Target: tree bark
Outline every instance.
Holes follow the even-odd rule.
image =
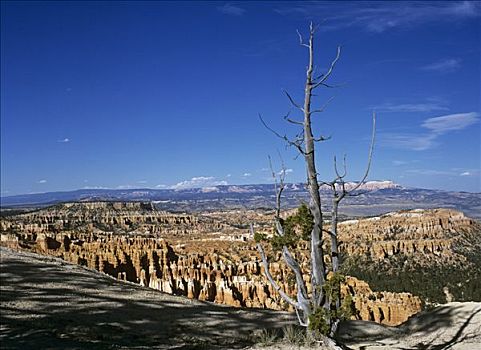
[[[315,161],[315,147],[311,124],[311,102],[313,86],[313,80],[312,76],[313,72],[313,28],[311,24],[308,48],[309,50],[309,61],[305,86],[304,113],[304,134],[305,150],[304,154],[308,181],[308,188],[310,196],[310,209],[314,219],[314,225],[311,234],[311,263],[312,285],[312,301],[314,307],[318,307],[322,304],[323,295],[322,286],[325,281],[325,272],[324,259],[322,247],[322,228],[323,220],[321,208],[321,201]]]

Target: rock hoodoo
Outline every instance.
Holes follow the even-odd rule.
[[[62,258],[67,261],[100,271],[119,279],[133,282],[171,294],[182,295],[190,298],[241,307],[255,307],[281,310],[287,307],[263,276],[263,269],[255,247],[245,230],[213,216],[177,214],[156,211],[153,207],[143,203],[103,203],[73,203],[8,218],[1,221],[1,244],[16,249],[25,249]],[[447,210],[414,211],[388,214],[381,217],[343,222],[340,226],[341,247],[347,254],[366,254],[379,259],[398,253],[431,255],[438,258],[452,256],[451,246],[457,238],[457,231],[470,232],[477,223],[458,212]],[[373,292],[368,284],[353,277],[348,277],[341,291],[352,295],[356,311],[356,318],[370,320],[389,325],[398,325],[414,314],[421,310],[421,299],[408,293]],[[271,274],[288,293],[295,293],[295,285],[289,270],[281,263],[271,263]],[[229,235],[244,239],[228,239]],[[300,257],[307,252],[301,250]]]

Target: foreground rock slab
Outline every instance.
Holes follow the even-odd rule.
[[[103,274],[78,266],[66,263],[60,259],[42,256],[33,253],[17,252],[1,247],[0,252],[1,291],[0,296],[1,318],[0,339],[1,349],[146,349],[242,348],[252,343],[254,333],[260,329],[281,327],[293,319],[288,313],[265,310],[232,308],[168,295],[130,283],[119,282]]]
[[[69,264],[60,259],[0,247],[0,349],[235,349],[246,348],[259,339],[254,335],[264,328],[272,330],[293,322],[293,318],[286,313],[267,310],[233,308],[169,295],[131,283],[120,282],[108,276],[77,265]],[[481,303],[450,303],[419,314],[398,327],[388,327],[372,322],[350,321],[342,325],[340,340],[352,349],[376,350],[399,349],[427,349],[432,350],[449,349],[462,350],[481,349]],[[249,349],[277,350],[312,349],[279,342],[269,347],[255,346]]]
[[[355,350],[474,350],[481,349],[481,303],[471,302],[460,303],[452,302],[420,313],[398,327],[391,327],[368,321],[349,321],[341,324],[338,341],[343,344],[344,349]],[[321,345],[294,345],[281,341],[267,346],[255,345],[248,350],[293,350],[326,349]]]
[[[341,326],[341,340],[352,349],[367,350],[406,350],[410,349],[439,350],[445,349],[464,350],[481,349],[481,303],[473,302],[462,303],[454,302],[438,306],[431,310],[424,311],[413,317],[399,327],[387,327],[371,322],[349,321]]]

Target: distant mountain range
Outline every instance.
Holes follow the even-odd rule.
[[[274,185],[270,184],[256,184],[252,185],[224,185],[211,187],[184,189],[85,189],[69,191],[40,193],[1,197],[1,208],[16,207],[39,207],[61,202],[86,201],[153,201],[158,209],[173,211],[195,211],[218,210],[241,208],[273,208],[275,201]],[[346,198],[340,212],[347,216],[364,216],[377,215],[387,212],[398,210],[418,208],[450,208],[462,211],[467,215],[481,220],[481,193],[456,192],[413,188],[405,188],[390,181],[370,181],[361,186],[356,197]],[[303,183],[287,184],[284,192],[283,205],[287,208],[298,206],[302,202],[308,201],[308,194]],[[329,195],[331,190],[327,187],[322,187],[321,192],[325,204],[325,208],[329,210]],[[352,188],[356,183],[348,183],[346,188]]]

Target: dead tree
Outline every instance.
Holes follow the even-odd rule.
[[[307,287],[299,262],[292,251],[292,246],[283,245],[281,250],[283,260],[295,276],[297,293],[295,296],[288,295],[278,284],[272,276],[269,269],[269,262],[262,243],[258,242],[257,247],[261,257],[265,274],[270,283],[283,299],[295,309],[299,323],[312,331],[314,322],[318,322],[319,316],[326,325],[322,336],[328,336],[324,339],[328,344],[336,332],[340,319],[339,312],[340,306],[340,280],[332,282],[338,272],[341,263],[339,252],[338,232],[337,228],[339,203],[345,198],[357,194],[356,192],[366,180],[370,168],[373,150],[375,130],[375,114],[373,114],[373,133],[369,150],[367,167],[363,178],[351,188],[347,188],[345,180],[347,174],[345,156],[341,173],[334,157],[334,164],[335,178],[329,182],[321,181],[318,177],[318,172],[316,168],[316,144],[330,139],[323,136],[314,136],[312,128],[312,118],[314,114],[323,112],[331,98],[320,108],[312,108],[312,100],[315,90],[324,87],[334,87],[327,82],[331,76],[340,57],[341,47],[337,47],[337,53],[326,72],[317,76],[314,71],[314,42],[315,28],[311,23],[309,30],[309,38],[306,43],[298,31],[300,45],[308,49],[308,61],[303,104],[298,104],[289,93],[285,93],[291,104],[303,114],[303,120],[297,120],[290,118],[289,114],[283,118],[288,122],[297,126],[301,129],[294,139],[290,139],[287,135],[282,135],[268,126],[259,114],[261,121],[266,128],[285,141],[289,146],[293,146],[305,160],[307,179],[307,187],[310,199],[309,208],[312,215],[313,226],[309,236],[310,288]],[[279,176],[279,181],[275,180],[276,194],[275,235],[279,237],[285,237],[285,232],[280,215],[285,172],[284,167]],[[332,197],[331,222],[330,229],[325,228],[320,195],[321,186],[328,186],[332,191]],[[330,248],[325,251],[323,245],[328,236],[330,241]]]

